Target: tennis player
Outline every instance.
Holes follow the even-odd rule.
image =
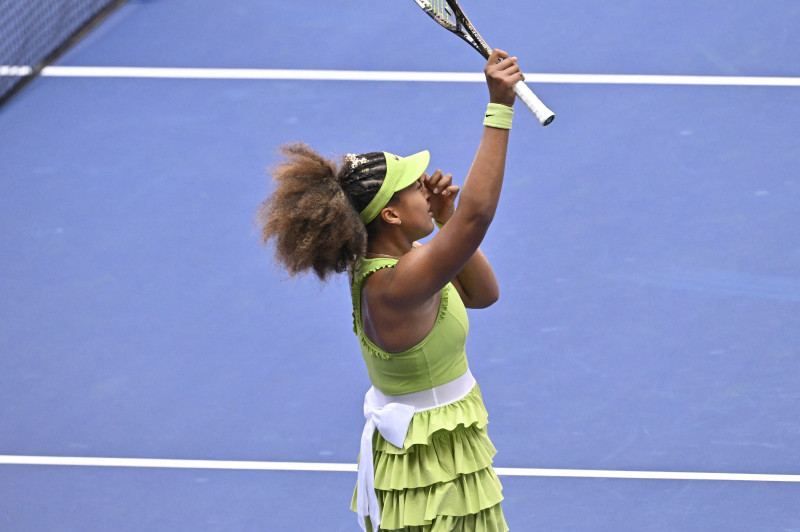
[[[384,152],[347,155],[339,166],[300,142],[281,147],[286,159],[272,171],[276,187],[257,212],[264,243],[274,239],[278,261],[292,274],[312,271],[324,281],[330,273],[350,272],[354,326],[372,385],[364,400],[366,422],[361,441],[358,480],[352,503],[363,530],[502,532],[508,530],[501,508],[502,487],[491,465],[496,451],[486,433],[488,418],[477,383],[468,366],[465,348],[468,326],[466,308],[485,308],[499,299],[498,285],[491,266],[479,247],[494,217],[501,190],[515,95],[514,84],[524,78],[514,57],[495,49],[484,68],[489,94],[482,138],[472,165],[462,187],[452,184],[452,176],[438,170],[428,175],[429,153],[425,151],[404,158]],[[423,246],[415,242],[433,232],[436,223],[439,232]]]

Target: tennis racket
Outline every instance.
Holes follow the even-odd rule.
[[[414,0],[433,20],[446,29],[460,37],[481,54],[484,58],[488,59],[492,51],[468,19],[458,4],[457,0]],[[553,112],[545,106],[523,81],[518,81],[514,87],[517,96],[522,100],[538,119],[542,126],[546,126],[552,122],[555,116]]]

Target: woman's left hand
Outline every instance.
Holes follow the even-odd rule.
[[[423,184],[429,193],[430,207],[434,220],[444,224],[451,217],[455,209],[455,201],[461,187],[452,184],[452,174],[443,174],[438,168],[431,176],[426,176],[423,180]]]

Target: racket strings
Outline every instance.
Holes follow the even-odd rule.
[[[457,24],[457,19],[453,11],[447,3],[446,0],[430,0],[431,7],[436,17],[438,17],[437,22],[444,22],[449,26],[454,28]]]
[[[451,7],[449,0],[425,0],[430,10],[429,14],[441,25],[458,35],[485,57],[489,56],[491,50],[476,31],[471,26],[458,7]]]

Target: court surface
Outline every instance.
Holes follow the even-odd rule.
[[[258,242],[252,217],[270,187],[265,171],[277,161],[277,145],[301,139],[329,156],[377,150],[406,154],[429,148],[433,164],[463,180],[478,144],[487,91],[480,81],[483,60],[465,44],[434,25],[410,0],[383,3],[373,12],[362,2],[129,1],[0,111],[0,531],[290,530],[357,531],[350,508],[367,377],[351,325],[347,280],[288,279]],[[513,531],[800,531],[800,54],[800,4],[793,1],[513,2],[464,2],[465,9],[488,42],[518,56],[536,92],[556,113],[555,123],[543,129],[524,108],[517,108],[500,210],[483,246],[501,280],[501,299],[493,308],[471,313],[470,364],[483,390],[505,496],[504,510]],[[417,81],[420,72],[445,74],[442,81]],[[97,67],[135,67],[161,70],[101,70]]]

